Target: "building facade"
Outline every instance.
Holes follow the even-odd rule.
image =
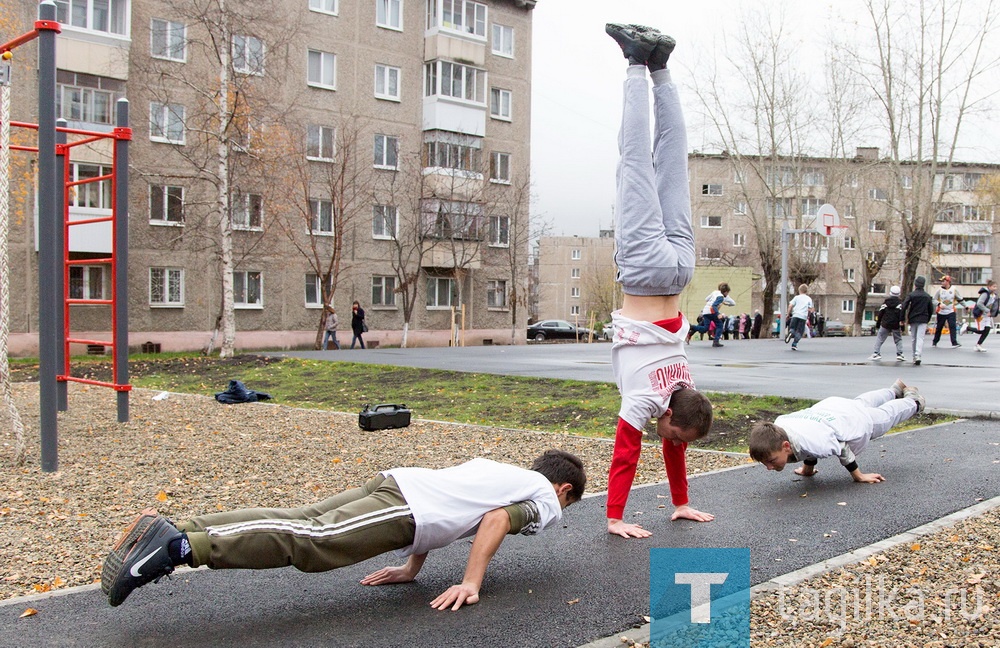
[[[74,129],[110,131],[117,99],[128,99],[131,115],[129,230],[129,328],[133,344],[153,340],[165,350],[203,348],[218,328],[226,293],[231,290],[238,348],[309,346],[317,336],[324,302],[333,303],[346,330],[353,300],[366,308],[371,340],[398,345],[406,328],[408,345],[520,339],[527,313],[512,307],[513,296],[526,294],[527,243],[518,233],[527,231],[532,0],[280,0],[276,3],[230,2],[225,12],[197,13],[192,3],[173,0],[57,0],[57,112]],[[12,258],[25,260],[11,276],[13,293],[24,296],[12,311],[11,330],[29,342],[37,326],[36,222],[30,171],[23,171],[15,208],[22,216],[12,237]],[[111,291],[110,267],[101,263],[72,265],[72,261],[106,257],[110,251],[110,226],[75,228],[70,238],[69,297],[105,300]],[[110,214],[110,182],[75,186],[70,197],[70,219]],[[104,176],[109,170],[111,146],[100,143],[72,150],[72,179]],[[13,120],[35,121],[35,70],[17,69]],[[102,331],[110,324],[106,307],[83,303],[70,307],[73,330]],[[37,16],[35,2],[7,2],[26,32]],[[30,45],[16,58],[31,61]]]

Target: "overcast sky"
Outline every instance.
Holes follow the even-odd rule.
[[[643,23],[675,37],[678,43],[669,63],[675,81],[682,86],[690,149],[711,152],[718,150],[709,146],[710,131],[699,117],[690,92],[685,93],[683,86],[697,76],[698,62],[714,57],[719,39],[748,6],[783,6],[787,25],[797,34],[805,52],[821,53],[831,32],[846,34],[859,31],[853,21],[864,20],[861,0],[808,1],[762,0],[539,0],[533,14],[532,107],[532,214],[552,224],[549,235],[597,236],[599,229],[611,227],[622,85],[626,63],[617,44],[604,32],[605,22]],[[986,138],[995,158],[1000,145],[995,138]],[[858,146],[876,145],[880,142],[857,142]],[[967,161],[988,161],[984,156]]]

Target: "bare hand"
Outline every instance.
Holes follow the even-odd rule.
[[[450,607],[452,611],[458,610],[463,604],[468,605],[474,604],[479,602],[479,596],[478,589],[463,583],[459,585],[454,585],[436,598],[430,603],[431,607],[440,610],[444,610]]]
[[[625,538],[635,537],[636,538],[646,538],[651,536],[652,532],[643,528],[639,525],[625,523],[621,520],[608,519],[608,532],[612,534],[619,535]]]
[[[714,520],[715,516],[709,513],[703,512],[693,508],[688,505],[677,506],[671,517],[672,522],[681,518],[699,522],[708,522]]]
[[[794,473],[803,476],[811,476],[815,475],[818,471],[816,468],[809,466],[804,465],[794,470]]]
[[[386,567],[372,573],[363,578],[359,584],[374,586],[388,584],[413,582],[414,576],[405,566]]]
[[[861,473],[855,477],[855,481],[861,483],[876,483],[885,481],[885,478],[881,474],[875,473]]]

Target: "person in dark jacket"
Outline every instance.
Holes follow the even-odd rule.
[[[912,338],[913,361],[914,365],[920,365],[923,345],[928,323],[933,312],[932,298],[924,289],[926,279],[922,276],[918,276],[914,283],[914,290],[906,297],[901,306],[903,325],[909,325]]]
[[[761,334],[761,330],[763,322],[763,318],[759,310],[755,310],[752,327],[752,339],[759,339]]]
[[[362,336],[365,330],[365,311],[360,305],[358,301],[354,301],[352,305],[352,317],[351,324],[353,335],[350,348],[354,350],[356,342],[360,342],[361,349],[365,349],[365,343]]]
[[[902,339],[900,327],[902,312],[902,303],[899,296],[901,291],[899,286],[891,286],[890,291],[890,296],[886,298],[876,314],[877,337],[874,346],[873,353],[868,359],[873,360],[881,360],[880,350],[884,342],[891,333],[897,350],[896,361],[906,360],[903,354]]]

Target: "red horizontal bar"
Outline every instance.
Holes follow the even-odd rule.
[[[82,180],[67,182],[66,185],[68,187],[76,186],[94,182],[97,182],[106,180],[113,179],[113,174],[106,174],[104,175],[90,178],[86,178]]]
[[[112,342],[103,341],[99,340],[81,339],[73,338],[67,338],[66,343],[87,344],[102,345],[108,347],[112,347],[114,346]]]
[[[100,259],[73,259],[66,261],[70,265],[83,265],[96,264],[109,263],[113,262],[113,258],[102,258]]]
[[[18,46],[31,41],[38,37],[39,31],[37,28],[20,36],[0,46],[0,53],[10,51]]]
[[[16,127],[20,127],[32,129],[38,130],[39,126],[38,124],[24,122],[12,121],[11,120],[10,125]]]
[[[67,226],[83,225],[104,222],[112,221],[114,218],[114,216],[110,216],[106,217],[97,217],[89,219],[77,220],[73,220],[66,223]]]
[[[68,142],[64,145],[68,148],[87,144],[113,137],[110,135],[96,135],[72,142]],[[57,128],[57,132],[70,132],[76,134],[85,134],[87,131],[72,131],[68,129],[61,128]]]
[[[98,386],[109,387],[114,389],[117,391],[132,391],[132,385],[128,384],[123,385],[115,383],[94,380],[63,375],[57,376],[57,382],[74,382]]]
[[[12,150],[16,150],[32,152],[38,153],[38,147],[33,147],[17,145],[11,145],[9,148]]]
[[[94,305],[110,305],[114,302],[112,300],[94,299],[90,299],[72,298],[65,301],[69,304]]]

